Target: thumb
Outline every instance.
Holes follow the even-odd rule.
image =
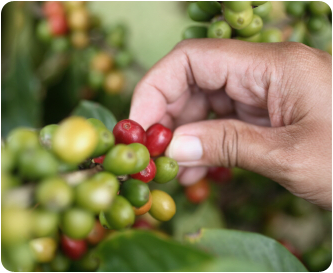
[[[166,155],[178,161],[179,165],[188,167],[195,166],[212,166],[239,167],[268,176],[279,165],[275,164],[278,160],[274,157],[279,157],[279,147],[282,147],[278,137],[282,128],[274,128],[257,126],[236,120],[228,120],[210,120],[187,124],[179,127],[175,130],[173,138],[166,152]]]

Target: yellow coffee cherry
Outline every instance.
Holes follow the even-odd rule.
[[[152,200],[152,204],[151,208],[149,212],[154,218],[160,221],[168,221],[173,217],[176,212],[176,206],[174,201],[170,195],[163,191],[159,190],[153,190],[152,192],[151,190]]]
[[[102,52],[101,52],[97,54],[92,58],[91,65],[92,70],[98,71],[104,73],[106,73],[113,68],[114,64],[114,60],[113,59],[109,54]]]
[[[43,238],[39,238],[31,240],[29,244],[32,251],[34,257],[37,262],[41,263],[45,263],[50,262],[54,259],[57,247],[57,243],[56,242],[53,238],[47,237],[41,237]]]
[[[87,10],[83,7],[75,9],[69,13],[68,18],[68,23],[71,30],[79,31],[79,30],[83,31],[88,29],[90,24],[89,14]]]
[[[116,94],[120,93],[123,89],[125,84],[125,78],[123,74],[119,71],[112,71],[107,74],[104,82],[104,86],[106,93],[112,94]]]
[[[73,116],[66,119],[60,124],[58,129],[54,132],[53,145],[54,151],[63,161],[68,163],[79,164],[91,155],[95,148],[97,144],[98,140],[98,136],[96,131],[92,125],[82,117],[77,117]]]
[[[74,31],[71,35],[70,39],[73,46],[74,47],[80,49],[87,47],[89,44],[89,38],[88,34],[84,31]]]

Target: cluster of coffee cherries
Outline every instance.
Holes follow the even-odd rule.
[[[282,32],[277,28],[270,27],[270,28],[263,29],[264,21],[269,15],[272,9],[272,4],[268,1],[224,1],[220,2],[214,1],[199,1],[190,4],[188,7],[188,14],[193,21],[200,22],[209,22],[210,26],[192,26],[187,28],[183,33],[183,39],[196,38],[224,38],[226,39],[233,38],[250,42],[282,42]]]
[[[91,66],[88,72],[87,83],[90,88],[94,90],[102,89],[109,94],[117,94],[124,90],[125,81],[125,77],[122,70],[127,67],[132,63],[132,55],[126,48],[126,40],[127,30],[125,26],[120,24],[106,30],[102,29],[99,18],[90,13],[85,1],[47,1],[42,3],[41,9],[43,17],[37,25],[37,36],[44,44],[49,45],[52,51],[56,53],[73,52],[73,50],[90,50],[89,55]]]
[[[6,140],[2,142],[1,157],[1,193],[2,197],[1,216],[2,262],[9,271],[29,271],[38,270],[41,265],[45,271],[65,271],[69,270],[94,271],[99,266],[94,253],[95,247],[108,233],[129,228],[134,224],[137,216],[143,216],[149,212],[149,217],[162,221],[169,221],[176,212],[175,202],[166,192],[159,190],[150,190],[148,184],[153,180],[157,183],[166,183],[175,178],[178,171],[178,165],[176,161],[163,155],[172,137],[172,131],[160,124],[154,124],[146,131],[137,123],[131,120],[123,120],[117,123],[112,132],[100,120],[92,118],[87,119],[77,116],[70,116],[58,124],[47,125],[39,131],[27,128],[17,128],[10,132]]]

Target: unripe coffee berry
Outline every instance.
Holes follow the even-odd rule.
[[[177,175],[179,168],[178,163],[174,160],[170,158],[166,157],[160,157],[155,161],[156,169],[156,174],[153,180],[157,183],[163,184],[168,182],[175,178]]]
[[[149,194],[149,199],[147,203],[140,207],[133,207],[134,212],[136,216],[145,214],[146,213],[149,211],[152,205],[152,197],[150,191]]]
[[[137,161],[137,158],[134,150],[130,147],[126,145],[122,144],[119,144],[115,146],[106,154],[103,164],[104,169],[107,171],[112,173],[116,175],[120,175],[131,174],[134,172]]]
[[[141,181],[134,179],[129,179],[123,183],[121,187],[120,194],[126,198],[134,207],[140,207],[146,204],[149,200],[149,195],[150,193],[148,185],[144,183]]]
[[[144,170],[149,164],[150,160],[150,155],[148,149],[143,145],[139,143],[131,143],[133,144],[129,144],[128,147],[131,147],[135,152],[137,159],[137,163],[135,167],[134,173],[139,173],[139,172]]]
[[[159,190],[154,190],[151,192],[152,198],[152,204],[151,208],[149,212],[151,216],[160,221],[168,221],[173,217],[176,212],[176,206],[174,201],[170,195],[163,191]]]
[[[143,170],[138,173],[132,174],[131,177],[133,178],[144,182],[147,183],[153,180],[155,176],[156,172],[156,167],[154,162],[151,158],[150,161],[147,167]]]
[[[119,121],[115,126],[113,130],[113,133],[115,137],[116,143],[121,143],[125,144],[138,143],[145,145],[146,141],[146,134],[144,130],[141,125],[134,121],[129,119],[124,119],[126,120]]]
[[[148,129],[146,133],[147,140],[146,141],[146,147],[147,147],[149,151],[151,156],[154,157],[161,155],[164,153],[172,138],[172,131],[169,129],[160,124],[155,124],[148,128]]]

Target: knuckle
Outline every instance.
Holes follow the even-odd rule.
[[[238,151],[238,137],[239,139],[238,131],[235,126],[234,123],[236,121],[223,121],[222,124],[221,132],[221,136],[219,139],[219,149],[216,149],[217,156],[219,165],[230,168],[237,166],[238,164],[237,160],[238,156],[237,157]]]

